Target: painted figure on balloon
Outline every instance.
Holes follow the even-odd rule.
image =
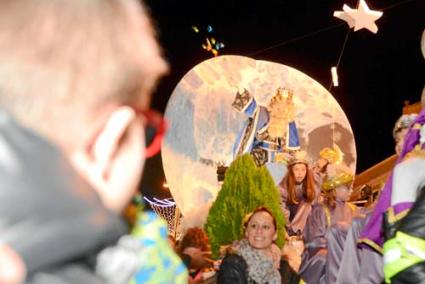
[[[233,151],[234,158],[246,153],[250,153],[254,159],[257,166],[261,166],[267,163],[280,162],[286,162],[289,153],[299,149],[300,145],[298,133],[295,121],[295,109],[293,101],[293,92],[287,89],[282,88],[278,88],[267,107],[258,105],[254,97],[245,89],[242,92],[238,91],[232,105],[236,110],[247,115],[248,119],[244,127],[238,136]]]

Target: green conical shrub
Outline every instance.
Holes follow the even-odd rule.
[[[231,165],[226,173],[223,185],[218,195],[209,212],[205,226],[205,230],[208,235],[214,257],[218,258],[220,246],[232,244],[232,242],[243,238],[243,229],[242,222],[245,215],[251,212],[258,207],[263,206],[269,209],[275,217],[277,222],[278,237],[276,242],[279,247],[282,247],[284,242],[284,217],[279,204],[279,192],[266,167],[257,167],[249,153],[237,158]]]

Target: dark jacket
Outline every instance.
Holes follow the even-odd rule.
[[[53,145],[35,133],[21,126],[12,118],[0,109],[0,240],[14,249],[24,260],[29,277],[26,281],[30,281],[38,272],[59,273],[66,283],[82,283],[83,279],[72,280],[72,275],[81,268],[80,276],[85,273],[94,275],[89,259],[106,246],[115,242],[117,238],[126,232],[126,226],[119,216],[105,208],[98,195],[83,179],[78,176],[61,152]],[[89,280],[83,283],[93,283],[97,281]]]
[[[248,268],[247,264],[244,259],[240,256],[236,254],[228,254],[223,260],[220,266],[220,269],[218,273],[218,279],[217,283],[222,284],[255,284],[255,282],[248,277]],[[297,284],[300,282],[300,278],[291,268],[286,260],[282,259],[280,263],[280,267],[279,271],[281,276],[282,284]]]

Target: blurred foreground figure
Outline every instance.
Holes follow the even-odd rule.
[[[424,221],[425,203],[425,109],[423,109],[414,122],[406,136],[406,140],[403,147],[402,154],[403,159],[400,162],[394,169],[393,188],[391,195],[391,207],[386,211],[384,227],[386,241],[383,248],[384,260],[384,269],[385,279],[387,283],[423,283],[425,279],[425,225]]]
[[[148,119],[143,114],[149,104],[150,96],[158,78],[168,69],[161,56],[150,21],[138,0],[0,0],[0,283],[100,283],[100,279],[92,272],[97,253],[107,245],[114,244],[119,237],[127,233],[126,225],[120,218],[121,212],[137,189],[145,159],[144,126]]]

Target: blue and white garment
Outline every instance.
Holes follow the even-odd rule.
[[[297,129],[295,121],[289,122],[286,133],[286,137],[280,137],[272,140],[268,135],[267,130],[269,126],[270,117],[268,109],[264,106],[258,105],[254,97],[246,91],[242,94],[238,93],[232,106],[238,111],[245,114],[248,118],[248,120],[237,136],[233,149],[234,160],[237,157],[246,153],[251,153],[256,161],[257,165],[262,165],[268,162],[275,162],[275,153],[281,153],[289,150],[298,150],[300,147],[300,143]],[[263,153],[261,158],[256,157],[258,152],[262,152]],[[241,100],[241,96],[246,98]],[[261,162],[257,162],[259,158]]]
[[[153,212],[139,212],[137,223],[131,234],[121,237],[117,245],[104,250],[97,258],[96,272],[104,279],[106,283],[122,284],[126,283],[135,284],[147,283],[170,284],[184,284],[188,283],[188,272],[184,264],[168,243],[166,222],[160,218]]]

